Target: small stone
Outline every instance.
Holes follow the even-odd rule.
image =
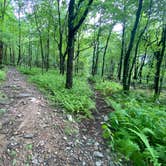
[[[34,156],[32,158],[32,164],[38,165],[39,163],[38,159]]]
[[[109,120],[108,116],[105,116],[103,117],[105,122]]]
[[[18,98],[29,97],[33,96],[31,94],[27,93],[21,93],[16,97]]]
[[[86,164],[85,160],[84,162],[83,160],[82,165],[85,166]]]
[[[22,116],[22,114],[19,114],[15,117],[21,118]]]
[[[40,146],[44,146],[45,144],[44,140],[42,140],[39,142]]]
[[[98,149],[99,145],[99,143],[97,142],[95,142],[94,146],[96,150]]]
[[[74,122],[73,117],[72,116],[68,114],[67,117],[67,118],[70,122]]]
[[[64,140],[67,140],[67,137],[63,137]]]
[[[19,146],[19,143],[15,142],[11,142],[7,145],[7,149],[11,149],[9,150],[14,149]]]
[[[28,134],[24,134],[23,137],[23,138],[28,139],[32,139],[34,136],[34,134],[30,134],[32,133]]]
[[[98,161],[94,164],[97,166],[100,166],[104,163],[102,161]]]
[[[14,79],[14,81],[19,81],[19,79]]]
[[[94,154],[95,157],[102,158],[104,157],[102,153],[98,151],[95,151]]]

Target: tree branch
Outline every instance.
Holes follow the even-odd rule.
[[[73,32],[75,33],[79,28],[81,26],[87,15],[91,4],[92,4],[93,0],[89,0],[88,4],[82,16],[78,22],[77,25],[76,24],[73,28]]]

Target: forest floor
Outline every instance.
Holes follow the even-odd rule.
[[[115,161],[116,155],[108,150],[102,138],[102,132],[101,125],[106,117],[106,113],[111,110],[104,106],[107,106],[98,92],[95,93],[96,106],[98,111],[94,115],[94,119],[88,120],[77,121],[70,115],[65,114],[62,109],[51,106],[47,99],[38,91],[36,87],[27,82],[26,77],[18,72],[15,68],[9,68],[7,75],[7,79],[0,87],[0,160],[0,166],[45,166],[43,165],[52,166],[85,166],[83,165],[92,166],[111,166],[118,165],[118,161]],[[105,109],[105,111],[99,112]]]

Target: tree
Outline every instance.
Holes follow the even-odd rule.
[[[135,22],[133,28],[131,32],[129,45],[128,46],[124,59],[124,63],[123,76],[123,90],[128,91],[130,87],[129,83],[128,85],[129,72],[130,58],[131,52],[133,48],[134,40],[136,35],[137,29],[139,22],[140,17],[141,15],[143,0],[139,0],[138,9],[137,9]]]
[[[155,52],[154,53],[155,56],[157,61],[156,66],[156,70],[154,82],[154,86],[155,94],[154,92],[155,98],[159,96],[160,91],[159,90],[159,85],[160,79],[161,67],[165,52],[166,42],[166,24],[164,24],[162,29],[162,33],[160,43],[159,41],[158,46],[160,49]]]
[[[67,65],[66,82],[66,88],[68,89],[72,88],[73,84],[73,65],[74,49],[74,45],[75,35],[78,30],[84,21],[88,13],[90,7],[93,1],[94,0],[89,0],[89,1],[84,10],[81,14],[81,15],[78,22],[75,25],[75,21],[79,18],[77,18],[79,15],[80,14],[79,11],[83,2],[85,3],[85,1],[83,0],[79,0],[79,1],[77,5],[75,4],[75,0],[70,0],[68,10],[68,36],[67,51],[68,55],[67,60]],[[75,7],[76,5],[77,7],[77,8]]]

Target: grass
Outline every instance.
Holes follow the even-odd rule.
[[[100,91],[105,95],[105,99],[108,105],[112,106],[115,111],[109,114],[109,120],[103,124],[103,137],[108,140],[108,145],[113,149],[125,155],[126,159],[131,160],[135,166],[149,166],[153,165],[155,166],[164,165],[166,162],[166,109],[166,105],[162,103],[153,103],[153,93],[149,91],[136,90],[132,91],[127,95],[123,93],[121,85],[117,83],[108,81],[102,82],[97,80],[95,84],[95,88]]]
[[[41,74],[41,70],[37,68],[32,68],[32,70],[31,70],[24,68],[19,68],[19,69],[22,73],[30,75],[29,76],[29,80],[34,83],[38,86],[40,90],[47,94],[51,100],[52,102],[53,100],[54,104],[63,108],[69,112],[70,113],[77,115],[79,115],[79,117],[92,117],[92,115],[91,111],[95,108],[95,104],[91,98],[92,94],[93,94],[87,82],[87,79],[83,77],[77,77],[77,75],[74,79],[74,85],[72,89],[65,89],[65,76],[60,75],[58,71],[52,70],[43,74]]]

